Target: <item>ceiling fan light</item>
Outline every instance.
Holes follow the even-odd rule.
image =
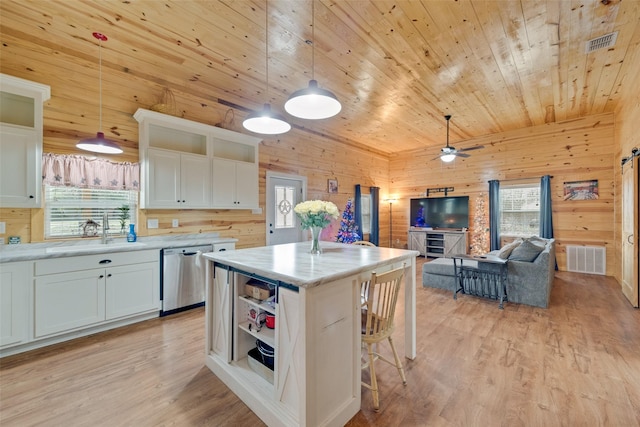
[[[284,117],[271,111],[270,104],[265,103],[261,111],[250,113],[243,122],[243,127],[250,131],[255,133],[272,135],[277,134],[282,134],[287,132],[291,129],[291,125],[285,121]]]
[[[97,132],[96,137],[83,139],[76,144],[77,148],[87,151],[105,154],[119,154],[124,151],[114,142],[110,140],[106,139],[103,132]]]
[[[452,162],[455,158],[456,157],[455,154],[442,154],[440,158],[443,162],[447,163]]]
[[[341,105],[336,96],[331,92],[325,89],[319,88],[316,80],[310,80],[308,87],[294,92],[289,98],[284,106],[285,110],[291,115],[299,118],[315,120],[333,117],[341,111]]]

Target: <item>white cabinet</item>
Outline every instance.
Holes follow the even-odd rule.
[[[159,307],[159,252],[154,250],[149,250],[40,260],[35,262],[34,299],[35,323],[35,337],[38,338],[97,325],[131,316],[157,311]]]
[[[4,263],[0,264],[0,348],[10,347],[24,342],[28,339],[29,305],[29,277],[30,279],[29,267],[33,264],[28,262],[15,262],[13,263]]]
[[[258,177],[258,138],[216,127],[148,110],[138,109],[133,117],[139,122],[139,146],[141,169],[141,208],[180,209],[253,209],[258,207],[259,182]]]
[[[147,153],[148,165],[147,188],[146,194],[147,198],[144,204],[146,208],[206,208],[210,206],[211,198],[210,159],[206,156],[191,154],[183,154],[161,149],[149,148]]]
[[[91,270],[64,274],[58,274],[35,278],[35,338],[99,323],[105,320],[105,289],[104,270]]]
[[[214,187],[213,204],[216,208],[239,209],[253,209],[258,207],[258,170],[253,164],[224,159],[214,158],[213,163],[213,181]]]
[[[40,207],[42,178],[41,168],[42,160],[43,121],[43,103],[50,98],[50,87],[4,74],[0,74],[0,206],[5,207],[34,208]]]

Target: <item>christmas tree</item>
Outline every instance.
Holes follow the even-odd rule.
[[[360,235],[359,235],[357,230],[358,228],[355,222],[353,215],[353,210],[352,201],[353,200],[349,199],[343,212],[341,221],[341,225],[339,230],[337,234],[336,242],[348,243],[352,243],[361,239]]]

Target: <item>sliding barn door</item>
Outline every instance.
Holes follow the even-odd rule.
[[[631,162],[628,162],[623,171],[622,187],[622,291],[634,307],[639,307],[639,296],[638,277],[639,273],[638,256],[638,222],[639,198],[638,194],[639,188],[639,157],[635,157]]]

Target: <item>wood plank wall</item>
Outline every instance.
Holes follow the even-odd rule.
[[[139,210],[137,231],[140,237],[185,233],[218,232],[224,237],[238,238],[237,248],[260,246],[265,244],[266,238],[265,216],[265,187],[267,170],[306,176],[308,185],[307,194],[308,199],[320,199],[334,201],[342,213],[348,199],[353,197],[355,184],[362,184],[365,194],[370,186],[380,187],[382,196],[388,193],[388,158],[384,155],[363,147],[354,146],[311,132],[304,128],[295,128],[285,135],[265,138],[260,145],[259,198],[263,213],[253,214],[246,210]],[[143,95],[119,100],[116,105],[105,110],[105,123],[110,123],[110,138],[114,139],[126,150],[121,156],[105,156],[114,161],[138,161],[138,125],[132,116],[137,108],[147,108],[156,101],[162,90],[150,83],[147,87],[139,86],[136,92]],[[60,105],[66,102],[60,96],[73,90],[73,83],[56,80],[52,88],[52,98],[44,106],[44,152],[63,154],[89,154],[75,149],[76,140],[86,136],[77,130],[72,123],[61,123],[57,118]],[[245,113],[227,107],[204,97],[199,98],[188,93],[174,92],[178,115],[193,120],[241,132],[248,133],[241,125]],[[44,209],[18,209],[0,208],[0,221],[6,221],[7,232],[0,237],[20,236],[23,243],[44,241],[43,223]],[[388,236],[388,220],[387,211],[383,210],[380,217],[381,237]],[[339,193],[328,194],[327,179],[338,179]],[[35,78],[27,73],[22,74],[13,72],[16,76],[51,84],[44,75]],[[159,219],[159,229],[146,229],[147,218]],[[179,228],[172,228],[172,219],[179,219]],[[386,246],[389,242],[387,237],[381,244]],[[137,99],[145,99],[144,105]]]
[[[613,147],[614,135],[614,114],[602,114],[585,118],[533,127],[460,141],[451,141],[451,145],[458,147],[485,145],[484,149],[473,151],[468,159],[456,159],[451,166],[446,166],[438,160],[430,160],[439,153],[429,150],[407,152],[391,156],[390,165],[390,180],[393,192],[400,201],[394,205],[393,218],[393,240],[398,239],[406,245],[409,222],[409,199],[424,196],[426,188],[454,187],[455,191],[451,195],[470,195],[470,229],[473,252],[479,253],[488,251],[488,234],[481,240],[482,231],[476,228],[487,225],[488,205],[488,180],[497,179],[507,183],[529,178],[537,180],[543,175],[552,175],[552,197],[554,232],[557,242],[558,265],[560,270],[566,270],[566,244],[582,244],[607,247],[607,275],[613,275],[618,269],[613,229],[614,219],[614,171],[615,151]],[[599,199],[590,201],[564,201],[563,196],[563,182],[597,179],[599,184]],[[476,215],[486,217],[481,220]]]

